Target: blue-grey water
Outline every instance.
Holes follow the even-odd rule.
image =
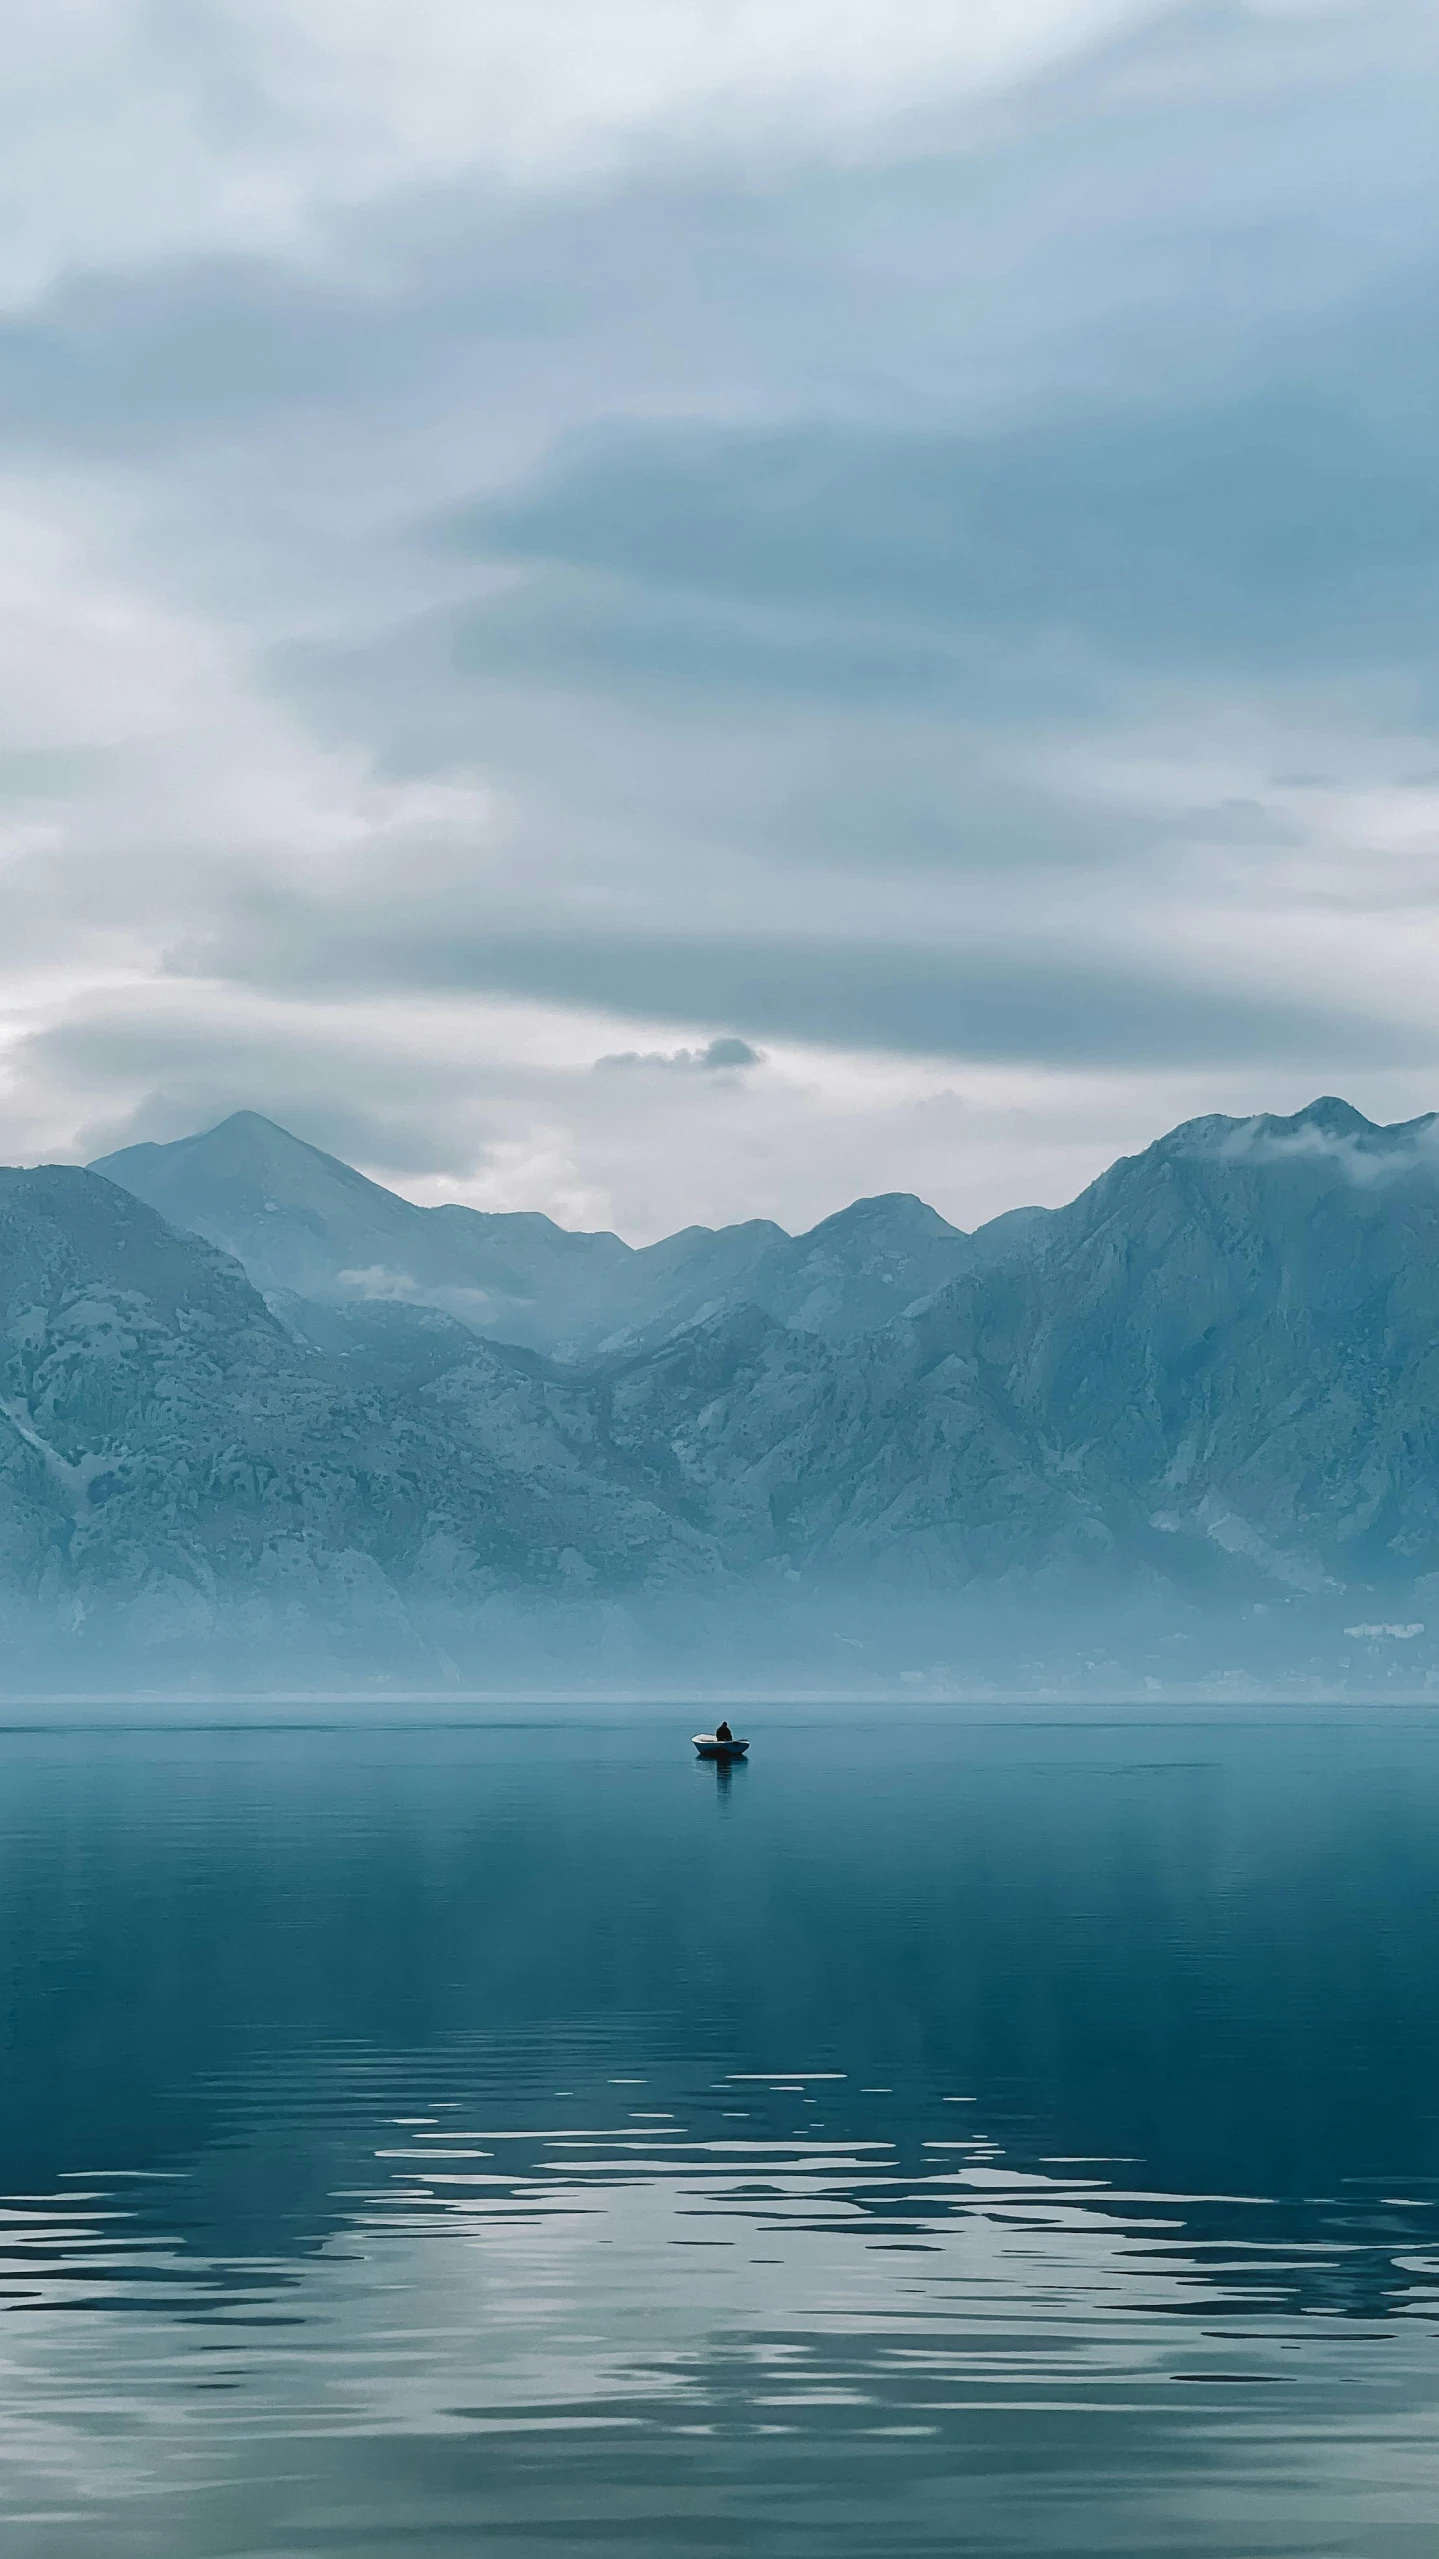
[[[0,1733],[0,2541],[9,2559],[506,2559],[512,2553],[909,2559],[909,2554],[1432,2554],[1439,2506],[1439,1716],[1419,1711],[842,1723],[753,1712],[754,1761],[728,1779],[691,1759],[686,1713],[542,1727]]]

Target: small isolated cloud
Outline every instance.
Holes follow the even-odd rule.
[[[686,1072],[746,1069],[762,1063],[763,1053],[737,1035],[713,1038],[702,1050],[683,1047],[671,1052],[654,1051],[650,1052],[629,1051],[605,1054],[595,1060],[595,1070],[654,1068]]]
[[[697,1063],[706,1068],[744,1068],[762,1062],[762,1054],[743,1039],[735,1036],[726,1036],[713,1039],[699,1056]]]

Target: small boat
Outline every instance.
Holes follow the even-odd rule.
[[[722,1740],[711,1733],[693,1736],[694,1748],[701,1759],[720,1761],[734,1761],[744,1758],[749,1748],[748,1739],[731,1738]]]

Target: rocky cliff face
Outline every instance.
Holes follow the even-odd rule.
[[[734,1289],[768,1278],[773,1304],[736,1302],[616,1348],[578,1367],[486,1340],[441,1310],[396,1300],[326,1303],[276,1291],[268,1305],[234,1260],[98,1175],[62,1168],[0,1175],[0,1577],[7,1592],[62,1611],[108,1596],[202,1614],[226,1597],[272,1609],[463,1614],[506,1594],[884,1594],[918,1601],[980,1591],[1168,1593],[1176,1610],[1210,1603],[1423,1623],[1439,1574],[1439,1148],[1432,1120],[1379,1130],[1338,1102],[1288,1120],[1196,1121],[1113,1169],[1066,1209],[1020,1222],[1020,1249],[967,1252],[961,1273],[888,1316],[932,1250],[942,1273],[954,1233],[917,1204],[865,1203],[790,1247],[778,1286],[772,1239],[731,1251]],[[679,1237],[665,1273],[672,1289],[695,1249]]]
[[[1291,1119],[1194,1122],[1108,1174],[1053,1221],[1048,1251],[1028,1282],[1026,1337],[1010,1364],[1014,1395],[1036,1431],[1047,1431],[1124,1542],[1203,1540],[1297,1587],[1422,1571],[1435,1559],[1439,1289],[1439,1153],[1432,1119],[1381,1131],[1339,1102],[1325,1101]]]
[[[685,1523],[614,1483],[600,1501],[566,1434],[563,1396],[512,1355],[452,1328],[438,1360],[352,1345],[348,1356],[311,1344],[269,1310],[235,1262],[97,1176],[65,1167],[0,1174],[0,1566],[8,1595],[79,1609],[99,1599],[163,1601],[181,1616],[227,1594],[284,1607],[391,1609],[405,1593],[483,1596],[500,1588],[566,1589],[574,1580],[698,1579],[715,1570],[711,1549]]]

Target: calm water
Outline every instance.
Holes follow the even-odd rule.
[[[924,1723],[839,1733],[755,1712],[756,1760],[729,1779],[691,1761],[686,1713],[601,1728],[0,1734],[0,2539],[9,2559],[409,2559],[409,2554],[800,2554],[1161,2553],[1432,2555],[1439,2474],[1439,1719],[1424,1714]]]

